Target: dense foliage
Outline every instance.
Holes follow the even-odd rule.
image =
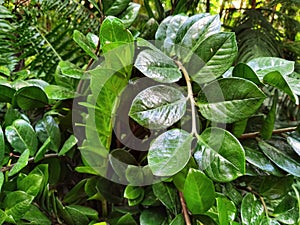
[[[0,1],[0,143],[0,224],[88,224],[101,225],[214,224],[224,225],[247,224],[300,224],[300,140],[299,113],[300,77],[298,67],[299,51],[298,1],[269,1],[262,3],[240,1],[240,8],[234,8],[225,0],[219,7],[217,1],[158,1],[101,0],[77,1],[60,0]]]

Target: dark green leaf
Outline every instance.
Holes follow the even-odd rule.
[[[219,77],[230,68],[236,57],[237,53],[237,45],[234,33],[224,32],[220,32],[212,35],[205,40],[203,42],[195,52],[195,53],[199,59],[199,63],[195,63],[193,59],[187,67],[192,79],[199,84],[209,82]]]
[[[279,149],[261,140],[261,141],[258,142],[259,146],[265,155],[272,161],[280,168],[285,171],[295,176],[300,177],[300,160],[298,160],[294,157],[289,156],[287,152]]]
[[[11,107],[7,109],[4,120],[5,120],[5,126],[7,126],[12,125],[14,121],[18,119],[22,119],[28,122],[29,124],[30,122],[30,121],[28,117],[24,114],[20,112],[20,110],[15,109]]]
[[[193,214],[200,214],[205,212],[214,204],[215,198],[215,191],[213,183],[210,179],[206,177],[204,173],[198,170],[194,169],[190,169],[185,182],[183,194],[188,208]]]
[[[49,99],[54,100],[61,100],[70,99],[74,98],[75,94],[74,91],[68,88],[56,85],[50,85],[45,88],[45,92],[47,95]]]
[[[185,224],[184,218],[182,214],[178,214],[171,222],[170,225],[181,225]]]
[[[71,210],[77,211],[91,219],[93,219],[97,220],[98,218],[98,212],[95,210],[91,208],[79,205],[70,205],[65,208],[68,210],[73,209]]]
[[[243,224],[247,225],[260,224],[260,223],[264,216],[264,209],[262,203],[258,200],[256,198],[253,194],[249,193],[248,193],[243,199],[241,207],[241,216]]]
[[[41,212],[37,206],[32,205],[31,204],[29,209],[22,218],[23,219],[30,222],[30,224],[36,224],[51,225],[51,221],[46,217],[46,215]]]
[[[38,142],[36,134],[33,129],[31,125],[26,121],[21,119],[17,119],[19,120],[15,120],[11,126],[6,127],[5,134],[8,141],[11,145],[17,152],[21,153],[27,149],[30,151],[30,155],[32,156],[34,155],[36,151],[38,146]]]
[[[245,131],[247,126],[248,120],[249,119],[246,119],[238,121],[234,123],[233,124],[232,132],[238,139]]]
[[[122,14],[120,18],[121,19],[123,23],[126,28],[130,27],[130,25],[134,22],[138,15],[141,5],[133,2],[130,2],[127,8]]]
[[[184,115],[186,108],[186,99],[184,95],[179,90],[172,87],[161,85],[156,85],[148,88],[139,93],[135,98],[132,103],[129,115],[142,126],[152,129],[161,129],[169,127],[178,121]],[[151,98],[148,97],[151,96]]]
[[[167,209],[168,209],[175,215],[179,214],[181,210],[180,203],[177,190],[175,187],[173,187],[171,183],[159,182],[160,183],[153,184],[152,187],[154,195],[165,205]]]
[[[1,92],[0,98],[0,102],[6,102],[11,103],[12,101],[12,99],[16,91],[7,83],[0,83],[0,94]]]
[[[273,131],[276,117],[276,110],[278,99],[278,92],[276,91],[273,97],[273,102],[271,108],[269,112],[264,120],[264,123],[262,124],[262,128],[260,132],[261,136],[265,139],[270,139],[272,136]]]
[[[198,164],[201,169],[212,179],[219,182],[228,182],[233,180],[237,178],[245,173],[245,153],[243,148],[239,141],[229,132],[220,128],[215,127],[211,127],[206,129],[200,136],[198,144],[199,149],[195,152],[194,157]]]
[[[262,196],[273,200],[282,198],[287,195],[289,191],[291,191],[292,188],[291,188],[293,181],[293,176],[278,177],[270,176],[266,176],[263,178],[259,188],[259,192],[261,195]]]
[[[22,109],[24,110],[28,110],[36,108],[42,108],[46,105],[48,104],[48,98],[46,94],[40,87],[32,86],[28,86],[20,89],[15,93],[13,101]]]
[[[241,78],[223,78],[209,84],[203,88],[199,95],[198,100],[198,105],[201,113],[205,118],[216,122],[227,123],[231,123],[247,118],[256,112],[259,107],[260,107],[266,96],[264,94],[255,84],[249,81],[245,80]]]
[[[74,225],[77,225],[88,224],[89,220],[87,216],[85,215],[85,211],[82,211],[87,207],[80,206],[80,209],[79,209],[73,205],[69,205],[71,206],[67,206],[62,210],[66,210],[66,211],[69,215],[72,220]]]
[[[238,63],[234,68],[232,72],[232,74],[234,77],[238,77],[243,78],[249,80],[258,85],[260,85],[262,84],[255,72],[253,71],[251,67],[244,63]]]
[[[285,224],[297,224],[297,221],[299,217],[299,210],[297,206],[297,202],[295,198],[290,195],[286,195],[282,200],[276,207],[274,210],[274,215],[277,220]]]
[[[73,135],[71,135],[65,142],[58,154],[59,156],[64,155],[69,151],[76,145],[78,141],[76,137]]]
[[[0,166],[4,158],[5,152],[5,144],[4,135],[1,125],[0,126]]]
[[[91,57],[96,60],[98,59],[97,55],[95,54],[93,50],[93,46],[91,46],[88,40],[80,31],[76,30],[74,30],[73,37],[74,41]]]
[[[49,147],[52,150],[56,152],[58,152],[59,146],[60,148],[61,139],[61,135],[60,130],[58,125],[52,116],[45,116],[44,118],[38,121],[35,127],[35,130],[38,137],[41,142],[44,143],[50,136],[51,143]]]
[[[21,155],[16,163],[9,172],[8,175],[8,176],[12,176],[14,175],[23,169],[28,163],[29,155],[30,153],[28,149],[26,149]]]
[[[128,213],[126,214],[119,219],[116,225],[137,225],[136,221],[134,219],[130,213]]]
[[[113,15],[113,16],[118,14],[120,13],[127,8],[127,7],[130,2],[130,0],[115,0],[117,1],[112,1],[112,6],[111,4],[109,8],[105,10],[105,14],[108,15]]]
[[[182,76],[180,71],[178,67],[173,60],[163,53],[157,50],[157,51],[149,49],[146,49],[139,54],[135,62],[135,67],[139,69],[144,75],[156,81],[164,83],[173,83],[179,80]]]
[[[183,130],[176,129],[172,129],[162,134],[153,141],[150,146],[148,156],[148,160],[149,166],[155,176],[171,176],[183,169],[188,162],[190,158],[191,154],[191,146],[193,138],[190,134]]]
[[[164,211],[163,211],[159,209],[145,209],[147,210],[143,210],[140,216],[140,225],[163,225],[165,224],[167,219]]]

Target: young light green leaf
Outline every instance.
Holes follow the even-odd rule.
[[[15,94],[13,100],[13,102],[17,104],[20,108],[24,110],[28,110],[36,108],[41,108],[46,107],[44,106],[48,104],[48,98],[46,94],[40,87],[34,86],[27,86],[18,90]]]
[[[47,95],[49,99],[54,100],[63,100],[70,99],[74,98],[75,94],[74,91],[68,88],[62,86],[56,85],[50,85],[45,88],[45,92]]]
[[[0,126],[0,166],[4,158],[5,152],[5,142],[4,135],[1,125]]]
[[[261,58],[256,58],[248,62],[247,65],[251,67],[254,72],[256,73],[260,80],[262,80],[265,75],[271,72],[277,71],[278,72],[285,76],[292,73],[294,70],[294,62],[286,60],[281,58],[271,57],[259,57]]]
[[[273,97],[273,102],[271,108],[269,112],[264,120],[260,133],[262,137],[262,138],[266,139],[270,139],[272,136],[273,131],[276,117],[276,110],[278,99],[278,93],[276,89],[274,96]]]
[[[152,129],[161,129],[169,127],[178,121],[184,114],[186,110],[186,99],[184,95],[178,89],[171,87],[163,85],[156,85],[148,88],[139,93],[135,98],[132,103],[130,111],[129,116],[143,126]],[[151,96],[151,98],[148,97]]]
[[[191,154],[191,146],[193,138],[192,135],[183,130],[176,129],[172,129],[162,134],[153,141],[150,146],[148,156],[148,160],[149,166],[155,176],[171,176],[183,169],[188,162],[190,158]]]
[[[38,137],[41,142],[44,143],[50,136],[51,143],[49,147],[52,150],[56,152],[57,152],[60,146],[61,142],[61,133],[58,125],[52,116],[45,116],[45,117],[38,121],[35,127],[35,130]]]
[[[69,151],[76,145],[78,141],[76,137],[73,135],[71,135],[66,141],[63,146],[59,152],[58,156],[59,154],[59,156],[64,155]]]
[[[268,73],[263,77],[263,82],[275,87],[284,92],[290,97],[292,101],[296,103],[298,106],[299,102],[299,99],[296,93],[293,92],[286,79],[280,72],[276,71]]]
[[[257,142],[260,148],[267,157],[272,161],[280,168],[285,171],[295,176],[300,177],[300,159],[299,159],[294,156],[290,156],[287,152],[277,148],[266,142],[261,140],[261,141]]]
[[[226,198],[222,197],[217,197],[219,198],[216,198],[218,213],[219,224],[226,225],[231,225],[232,222],[235,218],[237,211],[235,206],[234,203]]]
[[[8,175],[8,176],[12,176],[14,175],[23,169],[28,164],[29,154],[30,156],[30,152],[27,148],[21,155],[20,157],[16,163],[9,172]]]
[[[38,142],[36,134],[33,129],[31,125],[26,121],[21,119],[17,119],[19,120],[15,120],[11,126],[6,127],[5,134],[8,141],[11,145],[17,152],[22,153],[27,149],[30,151],[30,155],[32,156],[34,155],[36,151],[38,146]]]
[[[203,43],[195,50],[195,54],[199,57],[199,63],[194,63],[193,58],[187,67],[192,79],[199,84],[206,83],[214,80],[219,77],[230,68],[236,57],[238,51],[237,46],[236,38],[234,33],[225,32],[221,32],[212,35],[203,41]]]
[[[181,209],[180,205],[180,201],[179,199],[177,189],[170,183],[160,182],[152,185],[153,192],[156,197],[161,201],[163,205],[165,205],[167,209],[168,209],[175,215],[179,214]]]
[[[260,85],[262,84],[255,72],[253,71],[251,67],[244,63],[238,63],[234,68],[232,72],[233,77],[238,77],[243,78],[249,80],[258,85]]]
[[[256,198],[253,194],[249,193],[243,198],[243,200],[241,206],[241,216],[243,224],[248,225],[256,224],[260,224],[261,221],[264,217],[264,209],[262,203],[258,200]]]
[[[216,195],[213,183],[209,178],[207,178],[205,174],[199,170],[193,169],[191,168],[189,171],[185,182],[183,194],[188,208],[193,214],[200,214],[206,212],[214,203],[215,199],[215,195]]]
[[[163,53],[162,52],[149,49],[146,49],[139,54],[135,62],[135,67],[139,69],[144,75],[156,81],[164,83],[173,83],[179,80],[182,76],[180,71],[178,67],[172,59],[167,56]]]
[[[77,79],[81,79],[81,78],[83,75],[83,71],[75,65],[73,63],[66,61],[60,61],[59,64],[59,66],[63,75],[67,77],[69,77]]]
[[[256,112],[266,97],[264,93],[252,82],[241,78],[223,78],[209,84],[203,88],[198,97],[198,105],[201,113],[206,119],[211,120],[216,122],[227,123],[232,123],[247,118]]]
[[[89,43],[88,39],[79,31],[78,30],[74,30],[73,37],[74,41],[91,57],[96,60],[98,59],[97,55],[94,52],[93,46]]]
[[[239,141],[229,132],[220,128],[215,127],[211,127],[202,132],[198,144],[198,148],[194,155],[194,157],[198,164],[201,169],[212,179],[218,182],[228,182],[233,180],[237,178],[245,173],[245,153],[243,148]]]

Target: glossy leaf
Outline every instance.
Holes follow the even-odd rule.
[[[297,206],[297,202],[295,198],[290,195],[286,195],[282,200],[276,207],[274,210],[274,215],[277,220],[285,224],[297,224],[297,221],[299,217],[299,210]]]
[[[134,22],[138,15],[141,5],[133,2],[130,2],[126,10],[122,13],[121,17],[120,17],[123,23],[126,28],[130,27],[130,25]]]
[[[1,125],[0,126],[0,166],[4,158],[5,152],[5,142],[4,135]]]
[[[30,152],[30,155],[33,156],[37,150],[38,144],[37,136],[32,127],[27,121],[21,119],[17,119],[19,120],[14,121],[12,125],[7,127],[6,126],[5,134],[8,141],[15,150],[16,151],[20,153],[24,152],[27,148]]]
[[[81,79],[81,78],[83,75],[83,71],[75,65],[70,62],[66,61],[60,61],[59,64],[59,66],[63,75],[69,77],[77,79]]]
[[[243,199],[241,207],[241,216],[243,224],[248,225],[256,224],[260,224],[264,216],[264,209],[262,203],[258,200],[256,198],[253,194],[249,193],[243,198]]]
[[[38,137],[41,142],[44,143],[50,136],[51,143],[49,147],[52,150],[56,152],[58,152],[59,146],[60,148],[61,138],[61,133],[58,125],[52,116],[45,116],[44,118],[38,121],[35,127],[35,130]]]
[[[110,1],[113,3],[108,7],[110,8],[105,9],[105,14],[108,15],[113,15],[113,16],[118,14],[120,13],[127,8],[127,7],[130,2],[130,0],[118,0],[114,1]]]
[[[216,122],[227,123],[231,123],[247,118],[256,112],[259,107],[260,107],[266,96],[255,84],[249,81],[239,78],[223,78],[209,84],[203,88],[198,97],[198,105],[201,113],[206,119],[211,120]]]
[[[166,31],[167,31],[169,25],[171,20],[172,20],[173,16],[169,16],[165,18],[160,24],[155,34],[155,39],[162,42],[166,39],[167,35]]]
[[[232,133],[238,138],[244,133],[247,127],[248,119],[244,119],[239,121],[238,121],[234,123],[233,124]]]
[[[178,198],[178,193],[176,188],[174,187],[169,183],[159,182],[160,183],[153,184],[152,187],[154,195],[161,201],[163,205],[165,205],[167,209],[168,209],[175,215],[179,214],[181,210],[179,196]]]
[[[21,155],[16,163],[9,172],[8,175],[8,176],[12,176],[19,172],[25,167],[27,166],[30,153],[30,152],[27,148]]]
[[[297,95],[293,91],[286,80],[284,76],[282,76],[279,72],[275,71],[273,72],[271,72],[265,75],[263,79],[264,83],[266,83],[279,89],[286,93],[291,99],[294,102],[298,105],[299,103],[299,99]]]
[[[98,59],[97,55],[94,52],[93,46],[89,43],[88,39],[79,31],[78,30],[74,30],[73,37],[74,41],[91,57],[96,60]]]
[[[41,160],[41,158],[42,160],[44,156],[46,151],[48,150],[50,145],[51,145],[51,139],[49,136],[46,141],[43,144],[38,150],[35,156],[34,161],[35,163]]]
[[[63,100],[70,99],[74,98],[75,94],[74,91],[68,88],[62,86],[56,85],[50,85],[45,88],[45,92],[47,95],[49,99],[54,100]]]
[[[259,57],[261,58],[256,58],[252,60],[247,63],[257,75],[260,79],[261,81],[265,75],[271,72],[272,72],[276,71],[280,73],[284,76],[290,74],[294,71],[294,62],[279,58],[273,57]]]
[[[235,206],[234,203],[226,198],[222,197],[217,197],[219,198],[216,198],[218,213],[219,224],[226,225],[230,225],[235,218],[236,214],[236,210],[237,211]]]
[[[0,102],[6,102],[11,103],[12,101],[12,99],[16,91],[11,87],[10,86],[8,83],[0,83],[0,94],[1,92],[0,98]]]
[[[300,156],[300,137],[295,135],[292,135],[287,137],[287,141],[289,144],[298,155]]]
[[[234,77],[238,77],[243,78],[249,80],[258,85],[260,85],[262,84],[259,78],[256,74],[252,69],[251,67],[244,63],[238,63],[234,68],[232,72],[232,74]]]
[[[260,187],[259,185],[259,191],[260,195],[269,199],[273,200],[282,198],[288,194],[288,192],[290,192],[292,188],[291,187],[293,183],[293,176],[276,177],[272,176],[266,176],[261,179]]]
[[[144,191],[145,190],[141,187],[128,185],[128,187],[127,185],[124,191],[124,197],[128,199],[135,199],[142,195],[143,195]]]
[[[143,210],[140,216],[140,225],[161,225],[165,224],[167,219],[166,218],[164,211],[157,209],[145,209],[147,210]]]
[[[203,42],[195,52],[195,53],[199,58],[199,63],[194,63],[192,59],[191,62],[187,67],[192,79],[199,84],[209,82],[219,77],[230,68],[235,59],[237,55],[237,45],[234,33],[225,32],[221,32],[212,35],[203,41]]]
[[[289,156],[287,152],[279,149],[266,142],[262,140],[258,142],[260,148],[267,157],[272,161],[280,168],[285,171],[295,176],[300,177],[300,160],[295,159],[295,156]]]
[[[198,170],[194,169],[190,169],[185,182],[183,194],[188,208],[193,214],[200,214],[205,212],[214,204],[215,198],[215,191],[213,183],[204,173]]]
[[[137,225],[136,221],[134,219],[130,213],[127,213],[118,220],[117,225]]]
[[[172,129],[162,134],[154,140],[152,142],[150,146],[148,156],[148,160],[149,166],[155,176],[171,176],[183,169],[188,162],[190,158],[191,154],[191,146],[193,138],[190,134],[183,130],[176,129]]]
[[[13,101],[22,109],[24,110],[28,110],[36,108],[41,108],[48,104],[48,98],[46,94],[40,87],[32,86],[28,86],[20,89],[15,93]]]
[[[185,112],[186,108],[186,99],[182,92],[172,87],[167,86],[163,85],[156,85],[148,88],[139,93],[135,98],[132,103],[129,115],[133,119],[143,126],[152,129],[161,129],[166,128],[172,125],[182,118]],[[148,97],[151,96],[151,98]]]
[[[239,141],[229,132],[220,128],[214,127],[210,128],[207,128],[200,136],[198,144],[198,150],[194,153],[194,157],[198,164],[201,169],[212,179],[219,182],[228,182],[233,180],[241,176],[245,173],[245,153],[243,148]]]
[[[172,59],[167,56],[163,53],[162,52],[149,49],[142,51],[137,57],[136,61],[135,62],[135,67],[139,69],[144,75],[156,81],[164,83],[173,83],[179,80],[182,76],[180,71],[178,67]]]
[[[280,176],[283,175],[283,174],[279,168],[264,155],[261,151],[253,149],[248,147],[244,147],[246,155],[246,158],[247,162],[248,162],[262,170],[267,172],[276,176]]]
[[[62,147],[58,154],[59,156],[64,155],[69,151],[76,145],[78,141],[76,137],[73,135],[71,135],[65,142]]]

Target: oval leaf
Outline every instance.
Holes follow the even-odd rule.
[[[198,105],[201,113],[206,119],[211,120],[216,122],[227,123],[231,123],[247,118],[256,112],[259,107],[260,107],[266,96],[255,84],[247,80],[240,78],[223,78],[209,84],[203,88],[198,97]]]
[[[17,162],[12,168],[9,172],[8,175],[8,176],[12,176],[14,175],[23,169],[28,163],[28,161],[30,153],[28,149],[26,149],[21,155]]]
[[[255,72],[253,71],[251,67],[246,64],[242,63],[238,63],[234,68],[232,72],[232,74],[234,77],[238,77],[243,78],[249,80],[258,85],[260,85],[262,84],[259,79]]]
[[[188,173],[184,186],[184,190],[183,192],[186,203],[189,210],[194,214],[200,214],[206,212],[214,203],[215,199],[215,195],[216,195],[213,183],[210,179],[206,177],[204,173],[198,170],[194,169],[191,168]]]
[[[243,224],[248,225],[256,224],[260,224],[261,221],[264,217],[264,209],[262,203],[258,200],[257,200],[253,194],[249,193],[243,198],[241,206],[241,216]]]
[[[79,31],[78,30],[74,30],[73,37],[74,41],[91,57],[96,60],[98,59],[97,55],[94,52],[93,46],[89,43],[88,39]]]
[[[146,49],[139,54],[135,62],[135,67],[141,71],[144,75],[156,81],[164,83],[173,83],[179,80],[182,76],[180,71],[178,67],[173,60],[158,50],[156,50]]]
[[[181,119],[185,112],[186,108],[186,99],[184,95],[178,90],[172,87],[161,85],[150,87],[144,90],[137,95],[133,101],[131,107],[129,114],[131,118],[138,122],[142,126],[152,129],[161,129],[166,128],[172,125],[176,122]]]
[[[32,156],[34,155],[36,151],[38,146],[38,142],[36,134],[30,124],[24,120],[20,119],[14,121],[12,125],[7,127],[6,126],[5,134],[8,141],[15,150],[16,151],[22,153],[27,149],[30,151],[30,155]]]
[[[0,84],[0,94],[1,92],[0,98],[0,102],[6,102],[11,103],[12,101],[12,99],[16,91],[12,88],[11,88],[9,84]]]
[[[190,134],[183,130],[175,129],[166,132],[161,135],[154,140],[151,144],[149,150],[148,156],[148,160],[149,166],[155,176],[171,176],[183,169],[188,162],[190,158],[191,153],[191,146],[193,138]]]
[[[48,98],[46,94],[40,87],[34,86],[27,86],[20,89],[15,93],[13,101],[22,109],[24,110],[28,110],[36,108],[41,108],[48,104]]]
[[[220,128],[207,128],[201,135],[198,143],[199,147],[194,156],[200,168],[212,179],[219,182],[228,182],[233,180],[237,178],[245,173],[245,154],[244,150],[242,146],[239,142],[232,134],[227,131]]]

